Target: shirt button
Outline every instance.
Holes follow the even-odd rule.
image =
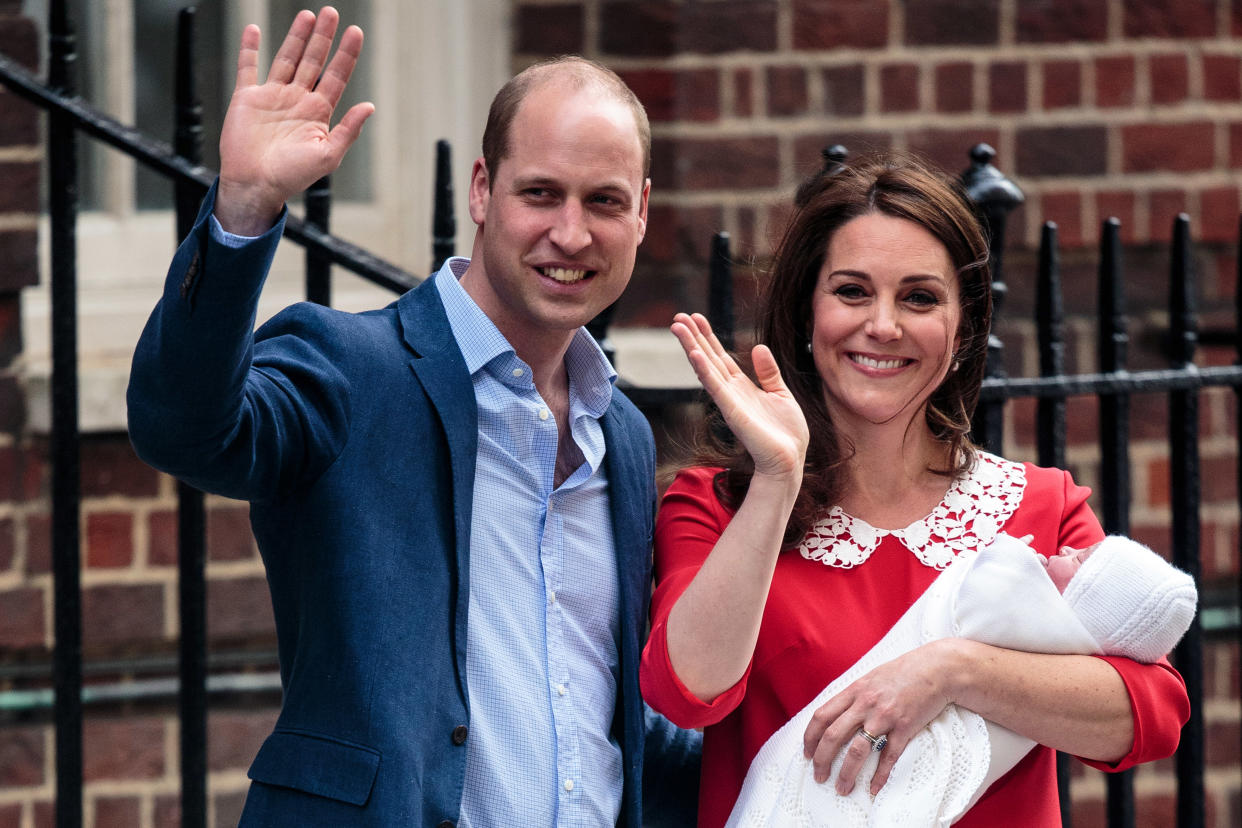
[[[572,791],[574,787],[574,783],[572,779],[565,779],[563,786],[566,791]]]
[[[468,734],[468,728],[464,725],[458,725],[453,729],[451,737],[453,744],[459,746],[466,742]]]
[[[545,407],[539,411],[539,415],[540,420],[544,421],[548,420],[549,416],[549,412]]]
[[[524,374],[524,370],[521,368],[514,368],[512,371],[512,375],[515,377],[520,377]]]
[[[567,692],[567,687],[563,684],[557,685],[557,693],[561,696],[565,696]]]
[[[548,599],[550,604],[555,604],[557,600],[557,596],[554,590],[549,590],[549,597]]]

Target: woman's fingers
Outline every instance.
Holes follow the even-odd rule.
[[[895,732],[887,734],[888,738],[886,746],[880,753],[880,759],[869,786],[869,793],[874,797],[888,780],[890,774],[896,762],[907,747],[910,740]]]
[[[784,382],[778,365],[773,354],[766,345],[757,345],[752,351],[752,364],[760,387],[769,392],[785,392],[787,388]]]

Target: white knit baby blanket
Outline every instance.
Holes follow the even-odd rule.
[[[803,757],[802,737],[814,711],[865,673],[927,642],[946,637],[961,637],[1011,649],[1051,653],[1097,653],[1097,643],[1073,614],[1028,546],[1003,534],[981,552],[951,564],[873,648],[771,737],[753,760],[726,828],[791,828],[873,826],[908,828],[951,825],[1034,746],[1034,742],[951,704],[911,740],[876,798],[869,795],[869,783],[878,763],[879,753],[869,754],[851,794],[841,797],[833,785],[844,757],[844,750],[834,761],[828,783],[815,783],[811,763]]]

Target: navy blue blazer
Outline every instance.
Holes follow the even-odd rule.
[[[252,335],[257,301],[279,234],[236,251],[217,244],[207,230],[214,188],[170,267],[165,289],[135,352],[128,396],[131,440],[141,459],[206,491],[250,501],[252,525],[266,569],[275,617],[284,697],[278,721],[249,770],[252,781],[241,825],[374,826],[454,824],[459,816],[470,722],[465,674],[470,533],[477,431],[473,386],[431,279],[383,309],[355,315],[305,303],[288,308]],[[624,753],[624,789],[620,825],[637,828],[642,824],[644,754],[650,755],[648,802],[661,803],[646,823],[687,824],[697,795],[697,734],[677,730],[645,709],[639,694],[638,664],[648,606],[655,493],[653,440],[645,419],[618,390],[602,421],[620,590],[620,673],[613,732]]]

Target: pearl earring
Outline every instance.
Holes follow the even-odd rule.
[[[806,353],[813,353],[813,345],[812,341],[808,340],[805,345]]]

